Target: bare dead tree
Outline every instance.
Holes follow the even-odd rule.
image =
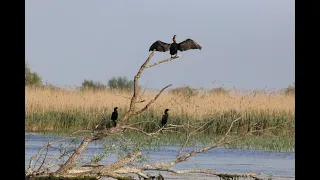
[[[68,159],[68,161],[57,170],[56,174],[61,174],[65,173],[69,170],[72,165],[74,165],[79,156],[83,153],[87,146],[93,141],[100,139],[109,135],[115,134],[123,131],[121,124],[127,121],[131,116],[136,115],[146,110],[151,104],[155,102],[162,92],[166,89],[171,86],[171,84],[161,89],[159,93],[151,100],[145,105],[145,107],[139,110],[136,110],[137,99],[139,95],[139,79],[143,71],[153,56],[154,55],[154,51],[153,51],[142,65],[138,71],[134,78],[134,90],[131,100],[129,109],[122,118],[119,122],[119,126],[113,127],[109,129],[97,130],[96,132],[96,130],[89,136],[85,138],[77,149],[75,153]],[[166,60],[169,61],[173,60],[178,58],[170,58]]]
[[[124,125],[132,116],[137,115],[148,109],[159,97],[164,90],[171,86],[170,84],[161,89],[153,98],[140,109],[136,109],[136,104],[142,101],[137,99],[141,96],[139,86],[139,79],[142,73],[146,68],[150,68],[169,61],[179,58],[179,57],[170,58],[148,65],[155,52],[153,51],[141,66],[134,78],[134,88],[130,103],[129,109],[119,121],[118,126],[107,129],[99,129],[96,127],[89,136],[85,137],[75,151],[59,169],[53,173],[50,174],[59,177],[89,177],[98,179],[103,176],[110,177],[117,179],[129,179],[122,174],[126,174],[133,173],[145,178],[150,177],[143,172],[152,170],[165,171],[177,174],[188,173],[202,173],[209,174],[221,177],[253,177],[257,174],[222,174],[210,169],[176,170],[172,168],[177,164],[185,161],[198,153],[202,153],[211,149],[243,139],[252,134],[252,129],[247,133],[242,135],[239,137],[231,137],[230,132],[234,123],[241,119],[241,116],[233,121],[223,138],[216,142],[204,148],[195,149],[183,155],[181,155],[184,149],[187,145],[191,136],[201,133],[211,126],[208,126],[209,122],[201,126],[195,128],[192,132],[189,123],[182,125],[172,125],[170,124],[166,127],[160,127],[153,132],[149,133],[137,128],[133,127],[133,125]],[[87,165],[80,167],[73,167],[81,155],[90,143],[108,136],[116,134],[127,130],[136,131],[148,136],[157,136],[161,131],[175,132],[176,127],[182,127],[187,130],[185,143],[177,153],[177,155],[175,159],[171,161],[147,165],[130,165],[142,153],[138,151],[132,152],[125,157],[119,159],[112,164],[106,165]],[[38,157],[44,149],[48,149],[49,146],[57,142],[51,142],[41,148],[38,154],[31,158],[30,163],[31,164],[34,158]],[[39,173],[40,168],[34,172],[29,164],[28,173],[29,176],[33,176]],[[39,177],[49,175],[49,173],[42,171],[43,172]]]
[[[122,118],[119,122],[119,126],[113,127],[109,129],[104,129],[100,130],[96,129],[92,132],[90,136],[85,137],[75,152],[67,161],[67,162],[58,169],[55,174],[57,175],[66,173],[76,162],[79,157],[85,150],[90,143],[96,140],[101,139],[104,137],[121,132],[125,129],[121,125],[121,124],[127,121],[131,116],[139,114],[146,110],[154,103],[164,90],[171,86],[171,84],[166,86],[160,90],[156,96],[145,105],[142,109],[136,110],[136,104],[142,102],[140,101],[142,100],[138,101],[139,93],[139,80],[141,76],[142,73],[147,66],[154,54],[154,50],[142,65],[138,71],[134,78],[134,87],[133,94],[131,100],[129,109]],[[180,57],[175,57],[173,58],[169,58],[164,61],[168,62],[178,58]],[[39,152],[37,156],[42,152],[44,148],[42,148]],[[159,61],[158,65],[159,64],[164,62],[163,61]],[[29,161],[31,161],[35,158],[31,158],[31,160]]]

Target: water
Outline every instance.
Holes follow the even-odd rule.
[[[274,152],[258,150],[227,149],[223,148],[216,148],[206,152],[197,154],[189,159],[187,162],[177,164],[174,168],[178,170],[183,169],[192,169],[196,168],[207,169],[213,169],[221,173],[261,173],[267,177],[270,173],[274,177],[278,177],[295,178],[295,153],[291,152]],[[25,164],[27,168],[31,156],[35,155],[44,144],[48,142],[48,138],[51,141],[62,139],[57,137],[52,137],[34,133],[25,133],[26,140],[25,155]],[[150,150],[151,154],[150,163],[173,160],[175,158],[180,147],[176,146],[166,146],[164,150]],[[88,157],[95,153],[100,153],[104,152],[104,148],[101,146],[102,142],[97,141],[90,144],[84,153],[84,157]],[[47,157],[52,157],[59,154],[59,146],[58,142],[50,148]],[[110,156],[101,161],[101,164],[109,164],[114,162],[117,158],[114,156]],[[198,147],[186,147],[183,153],[189,152]],[[70,140],[66,140],[59,144],[70,142]],[[76,147],[81,141],[80,139],[77,145],[73,145],[72,147]]]

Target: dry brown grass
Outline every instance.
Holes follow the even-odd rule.
[[[157,123],[160,122],[164,109],[170,108],[170,124],[182,125],[188,121],[196,126],[205,124],[211,122],[205,126],[210,127],[203,133],[209,135],[218,135],[225,132],[232,121],[237,117],[242,116],[242,121],[234,127],[237,133],[245,133],[252,123],[259,125],[259,128],[266,128],[277,127],[277,129],[272,129],[269,133],[273,135],[282,135],[290,137],[294,136],[294,117],[295,99],[293,95],[286,95],[279,93],[249,92],[208,93],[199,91],[194,95],[175,95],[168,93],[162,94],[154,104],[145,112],[136,116],[132,117],[128,123],[137,124],[137,127],[150,132],[158,128]],[[124,114],[129,105],[131,94],[127,92],[119,92],[107,90],[85,90],[81,91],[63,90],[57,90],[50,88],[34,88],[26,87],[26,121],[26,131],[68,131],[82,129],[92,129],[102,120],[110,121],[110,114],[115,106],[119,107],[119,119]],[[146,101],[143,103],[139,103],[137,108],[142,108],[157,92],[148,91],[139,99]],[[182,132],[185,130],[181,129],[177,130]],[[137,123],[142,121],[145,123]]]
[[[281,94],[279,93],[246,93],[246,94],[235,92],[228,94],[216,94],[200,93],[197,95],[189,97],[179,96],[166,93],[162,94],[152,107],[157,113],[162,114],[165,108],[169,108],[171,113],[177,114],[182,113],[186,113],[191,116],[194,115],[203,115],[215,112],[223,112],[233,109],[240,112],[254,110],[266,110],[285,111],[293,114],[295,109],[295,97]],[[25,87],[25,93],[26,113],[29,113],[35,110],[40,110],[44,111],[49,110],[59,110],[80,109],[85,111],[93,108],[99,111],[109,110],[116,106],[122,109],[128,107],[130,100],[131,94],[124,92],[113,92],[105,90],[93,91],[88,90],[84,91],[56,90],[41,88],[35,88]],[[143,107],[155,94],[155,92],[147,92],[140,98],[147,101],[139,104],[138,107]]]

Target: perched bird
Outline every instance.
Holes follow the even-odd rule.
[[[113,113],[112,111],[111,119],[113,122],[114,127],[116,127],[117,122],[116,121],[118,117],[118,107],[115,107]]]
[[[169,109],[165,109],[164,114],[162,118],[161,125],[162,123],[162,127],[166,125],[168,118],[169,113],[168,115],[168,113]]]
[[[174,54],[175,56],[173,57],[177,57],[177,54],[178,50],[182,52],[182,51],[186,51],[192,49],[197,49],[201,50],[202,48],[200,45],[191,39],[187,39],[180,43],[179,44],[176,40],[176,35],[174,35],[173,38],[173,43],[169,44],[161,41],[159,40],[153,43],[149,49],[149,51],[153,51],[153,50],[161,52],[165,52],[169,50],[170,50],[170,54],[172,59]]]

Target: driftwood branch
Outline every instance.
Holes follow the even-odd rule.
[[[170,172],[176,174],[194,173],[201,173],[214,175],[220,177],[231,177],[229,178],[236,177],[254,177],[258,175],[253,173],[251,174],[233,174],[219,173],[214,170],[208,169],[199,169],[181,170],[175,170],[171,168],[167,168],[148,166],[148,167],[141,168],[146,171],[147,170],[152,170],[165,171]]]
[[[141,155],[141,152],[134,152],[125,157],[112,164],[104,166],[98,167],[91,171],[93,173],[110,172],[111,172],[120,168],[121,168],[135,160],[135,158]]]
[[[150,165],[146,165],[138,167],[120,168],[110,173],[110,171],[104,171],[100,172],[100,175],[103,175],[112,177],[117,178],[122,174],[126,174],[133,173],[138,175],[144,178],[150,177],[141,172],[144,171],[163,171],[170,172],[176,174],[196,173],[200,173],[214,175],[223,178],[230,178],[247,177],[251,177],[256,178],[257,174],[253,173],[235,174],[220,173],[214,170],[208,169],[200,169],[180,170],[176,170],[165,166],[157,165],[152,166]],[[80,167],[82,168],[77,168],[77,170],[73,170],[73,172],[71,172],[66,176],[73,177],[85,176],[89,177],[90,176],[95,177],[98,175],[90,173],[89,172],[93,171],[94,167],[86,168],[84,168]]]

